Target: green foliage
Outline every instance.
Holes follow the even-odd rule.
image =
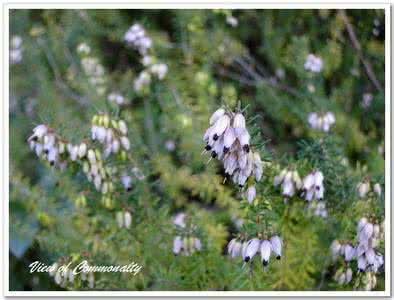
[[[95,265],[121,265],[135,262],[143,267],[135,277],[127,273],[95,273],[95,290],[351,290],[352,286],[340,286],[332,279],[336,271],[330,260],[329,247],[333,239],[354,239],[358,219],[368,213],[381,222],[384,216],[384,92],[374,86],[350,40],[343,18],[333,10],[12,10],[10,18],[11,35],[22,36],[23,60],[10,66],[10,281],[12,290],[82,290],[93,289],[81,280],[60,288],[48,274],[29,275],[27,265],[36,260],[50,264],[60,259],[86,260]],[[118,156],[106,159],[105,164],[128,172],[137,169],[145,178],[133,180],[133,190],[127,193],[115,178],[111,205],[103,205],[101,195],[87,179],[78,164],[72,164],[63,171],[52,167],[29,151],[27,139],[35,125],[46,123],[65,139],[74,144],[89,140],[92,117],[100,112],[127,123],[131,148],[125,159]],[[225,182],[221,163],[201,155],[204,145],[202,138],[212,112],[223,104],[235,109],[239,100],[245,110],[254,148],[259,152],[264,164],[263,180],[257,186],[257,197],[250,206],[243,194],[230,180]],[[285,204],[280,190],[273,187],[273,179],[284,167],[296,168],[302,178],[315,169],[323,171],[328,217],[323,219],[313,215],[298,193]],[[357,34],[364,58],[370,62],[378,82],[384,83],[384,13],[380,10],[346,10],[347,16]],[[133,83],[143,69],[138,52],[123,41],[124,34],[133,23],[141,23],[153,41],[152,56],[169,66],[165,80],[154,79],[141,93],[133,89]],[[267,237],[276,232],[285,242],[281,261],[272,260],[265,269],[257,256],[249,265],[225,255],[227,242],[235,236],[250,238],[260,235]],[[190,256],[174,256],[172,252],[173,239],[177,233],[172,221],[173,216],[182,210],[190,217],[202,244],[202,250]],[[336,122],[328,134],[319,132],[308,127],[308,113],[329,111],[335,114]],[[104,70],[99,82],[93,84],[82,63],[85,56],[76,50],[82,42],[91,47],[90,55]],[[356,187],[365,178],[383,186],[382,196],[370,193],[367,198],[359,199]],[[322,58],[322,73],[307,72],[303,67],[309,52]],[[130,229],[117,227],[116,214],[125,210],[131,211],[133,220]],[[129,102],[121,106],[108,102],[107,95],[116,90]],[[373,94],[372,103],[364,108],[361,104],[365,93]],[[235,28],[226,23],[227,16],[235,16],[240,24]],[[372,34],[375,20],[380,22],[378,35]],[[377,289],[384,289],[382,272]],[[102,146],[94,142],[88,145],[102,151]],[[384,254],[384,244],[378,248]]]

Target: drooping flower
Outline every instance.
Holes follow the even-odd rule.
[[[263,171],[261,159],[259,154],[250,148],[250,135],[246,127],[246,120],[242,113],[238,112],[227,111],[223,108],[220,108],[211,115],[209,122],[210,126],[204,134],[203,139],[206,144],[204,152],[210,152],[212,158],[216,158],[222,161],[227,176],[231,177],[233,182],[242,188],[250,176],[254,175],[255,181],[260,181],[262,176]],[[249,200],[253,198],[253,187],[249,191]]]
[[[250,205],[252,203],[256,196],[256,189],[255,185],[251,185],[253,186],[248,187],[246,194],[247,195],[247,199]]]
[[[316,200],[320,200],[323,198],[324,194],[324,188],[323,183],[324,177],[321,171],[314,171],[306,176],[303,181],[303,192],[302,196],[308,201]]]
[[[244,260],[246,262],[248,262],[259,252],[260,244],[261,243],[259,239],[255,238],[252,239],[247,242],[247,243],[245,251]]]
[[[271,244],[268,240],[264,240],[261,242],[261,246],[260,250],[262,262],[264,266],[266,266],[268,265],[271,252],[272,248]]]
[[[281,257],[282,247],[282,243],[281,239],[277,236],[276,235],[272,237],[271,236],[270,242],[272,247],[272,251],[276,254],[276,259],[278,259],[278,261]]]
[[[183,246],[183,242],[181,237],[180,236],[176,236],[173,241],[173,251],[174,255],[176,255],[180,254],[181,251]]]
[[[229,243],[227,247],[227,251],[229,255],[233,258],[236,257],[241,256],[242,252],[242,244],[238,239],[234,238]]]

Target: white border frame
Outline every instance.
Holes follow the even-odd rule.
[[[207,0],[201,0],[195,3],[187,3],[177,0],[167,3],[148,0],[144,2],[128,3],[123,0],[111,3],[100,1],[93,3],[81,3],[75,0],[71,0],[66,3],[55,3],[45,0],[38,3],[16,1],[3,4],[2,24],[4,24],[2,58],[3,66],[0,78],[3,90],[3,104],[1,108],[1,115],[4,122],[2,128],[4,139],[3,147],[0,147],[0,166],[2,170],[1,193],[4,197],[2,212],[4,217],[2,239],[5,243],[1,259],[4,277],[0,284],[3,288],[3,295],[7,297],[14,296],[29,296],[36,297],[59,296],[92,296],[97,297],[120,296],[155,296],[165,297],[198,296],[232,297],[241,296],[277,296],[312,297],[321,296],[325,297],[342,296],[361,296],[365,297],[376,296],[391,296],[391,204],[390,200],[391,194],[391,91],[391,43],[391,12],[389,3],[379,3],[373,4],[364,2],[357,4],[345,4],[334,0],[329,3],[288,3],[284,4],[268,3],[258,3],[251,1],[247,3],[233,2],[214,2]],[[385,15],[385,155],[385,254],[385,291],[358,292],[352,291],[234,291],[229,292],[215,291],[140,291],[69,291],[65,292],[39,291],[9,291],[9,162],[9,63],[9,46],[9,9],[116,9],[120,9],[210,9],[214,8],[249,9],[370,9],[385,9]]]

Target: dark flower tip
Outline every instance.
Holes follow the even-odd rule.
[[[244,152],[245,150],[248,154],[249,153],[250,149],[249,145],[247,144],[243,146]]]
[[[209,151],[213,148],[209,145],[206,145],[205,148],[205,150]]]
[[[245,262],[249,262],[250,261],[250,257],[248,256],[246,256],[244,260]]]
[[[223,153],[227,154],[226,153],[230,150],[229,149],[228,147],[224,147],[223,149]]]
[[[215,141],[217,141],[219,137],[217,134],[214,134],[213,139]]]
[[[218,154],[214,151],[213,150],[211,154],[212,158],[215,158],[217,155]]]
[[[281,256],[277,256],[276,259],[279,260],[281,259]]]
[[[263,259],[263,264],[264,266],[268,266],[268,261],[264,260]]]

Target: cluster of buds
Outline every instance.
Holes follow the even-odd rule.
[[[324,195],[324,188],[323,183],[324,177],[321,171],[316,170],[307,175],[303,180],[302,191],[301,197],[302,196],[309,202],[313,200],[322,200]]]
[[[364,179],[363,181],[358,183],[357,186],[357,192],[360,198],[364,198],[368,195],[371,190],[371,181],[370,183],[369,179]],[[375,183],[373,186],[373,192],[378,196],[380,196],[382,192],[381,187],[379,183]]]
[[[214,112],[209,121],[210,126],[205,133],[203,139],[206,144],[204,152],[210,152],[211,158],[216,158],[222,161],[225,169],[226,176],[231,176],[234,183],[243,188],[248,181],[248,186],[253,186],[256,180],[258,182],[261,180],[263,171],[261,158],[257,152],[253,151],[250,145],[250,135],[246,127],[246,123],[245,118],[241,112],[226,111],[223,107]],[[256,193],[254,188],[247,192],[249,202],[253,201]],[[247,179],[252,178],[251,181]]]
[[[229,256],[233,257],[242,257],[244,262],[248,262],[252,260],[254,256],[260,253],[261,258],[263,266],[267,266],[272,252],[274,255],[275,253],[276,259],[280,260],[282,253],[282,241],[276,234],[269,239],[262,240],[258,238],[253,238],[247,241],[242,241],[237,238],[232,239],[229,243],[227,247],[227,251]]]
[[[286,168],[282,170],[280,174],[274,177],[274,186],[276,187],[280,185],[282,186],[282,195],[284,196],[285,200],[286,201],[295,194],[297,190],[301,189],[302,185],[302,181],[299,175],[297,170],[292,169],[288,168]]]
[[[96,140],[103,144],[105,148],[104,151],[104,156],[107,157],[112,153],[117,154],[122,151],[126,151],[130,150],[130,142],[127,136],[128,129],[125,121],[121,120],[116,120],[112,119],[106,114],[99,115],[95,115],[92,120],[91,135],[92,140]],[[126,153],[121,153],[122,157],[126,155]]]
[[[23,57],[22,39],[20,36],[14,35],[16,36],[13,36],[10,42],[10,50],[9,54],[10,58],[10,63],[13,64],[17,64],[21,62]]]
[[[132,221],[132,216],[129,210],[124,210],[122,211],[118,211],[116,214],[116,220],[119,228],[124,228],[128,229],[131,227]]]
[[[97,191],[98,191],[105,195],[114,191],[114,186],[112,180],[113,176],[117,171],[116,167],[105,166],[100,151],[97,149],[88,149],[86,155],[81,157],[82,167],[83,165],[82,171],[86,174],[88,181],[93,183]]]
[[[32,151],[34,151],[37,156],[44,159],[48,161],[51,166],[57,165],[62,168],[65,168],[67,163],[66,162],[67,155],[66,146],[66,142],[61,139],[54,131],[45,124],[40,124],[33,129],[33,133],[28,139],[29,146]]]
[[[383,224],[374,224],[370,222],[365,217],[360,219],[358,223],[357,230],[357,236],[358,244],[355,250],[355,257],[357,258],[358,268],[361,272],[369,270],[376,273],[380,267],[384,263],[382,255],[376,252],[376,249],[384,238],[384,228]]]
[[[324,113],[320,114],[315,112],[309,114],[308,119],[309,126],[313,129],[316,129],[324,132],[328,132],[333,124],[335,124],[336,119],[335,118],[334,114],[331,112]]]
[[[151,38],[147,36],[145,30],[140,24],[136,23],[137,24],[132,25],[125,34],[124,36],[124,40],[125,40],[127,44],[138,50],[141,55],[145,56],[147,52],[148,49],[152,47],[152,42]]]
[[[106,88],[106,80],[104,67],[100,63],[97,57],[90,56],[90,47],[86,43],[82,43],[78,45],[77,50],[81,57],[81,62],[82,68],[88,78],[90,84],[96,88],[97,94],[101,96],[105,94]]]
[[[319,201],[313,201],[309,203],[308,208],[309,210],[313,212],[314,215],[323,218],[327,218],[328,214],[327,209],[326,211],[326,206],[325,202]]]
[[[176,255],[182,254],[181,255],[189,256],[196,251],[201,251],[202,247],[201,240],[193,234],[195,227],[193,224],[186,224],[185,220],[187,215],[184,213],[179,213],[173,218],[173,223],[176,227],[181,233],[173,238],[173,254]],[[189,230],[186,230],[186,227],[189,227]]]
[[[305,70],[310,71],[314,73],[320,73],[323,67],[323,62],[321,58],[316,56],[313,54],[309,54],[304,65]]]
[[[346,266],[346,271],[342,268],[338,270],[334,277],[335,280],[340,284],[347,284],[351,282],[353,273],[350,267],[350,262],[356,258],[359,277],[355,283],[356,288],[360,289],[371,290],[376,286],[376,274],[384,263],[383,255],[379,254],[376,250],[381,240],[383,240],[383,224],[374,224],[368,221],[367,218],[363,218],[358,222],[357,229],[357,242],[354,247],[350,242],[339,243],[341,242],[334,240],[331,245],[331,252],[332,256],[335,260],[339,257],[342,256]]]

